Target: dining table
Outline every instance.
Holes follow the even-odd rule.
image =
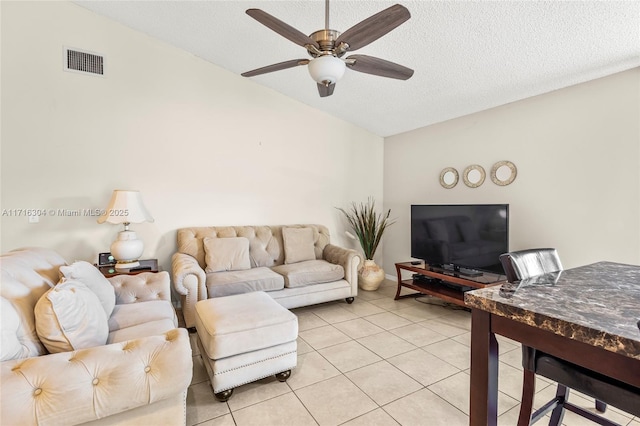
[[[640,266],[606,261],[602,261],[524,280],[466,292],[464,298],[466,306],[471,309],[471,368],[469,424],[473,426],[493,426],[497,424],[498,376],[499,356],[497,334],[636,387],[640,386]]]

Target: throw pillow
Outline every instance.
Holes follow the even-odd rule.
[[[427,222],[427,228],[431,239],[444,241],[449,243],[449,236],[446,225],[445,221],[441,220],[431,220]]]
[[[64,279],[41,296],[36,305],[34,311],[36,323],[36,331],[41,341],[51,353],[66,352],[105,344],[109,335],[108,322],[99,299],[89,288],[80,281]]]
[[[234,237],[226,238],[208,237],[203,240],[205,253],[206,273],[225,271],[230,271],[247,270],[251,268],[249,249],[249,239],[242,237]]]
[[[111,284],[95,266],[85,261],[77,261],[68,266],[60,266],[60,272],[64,278],[69,279],[77,280],[83,283],[92,291],[96,294],[108,319],[111,315],[114,309],[116,301],[115,290]]]
[[[282,229],[285,259],[284,263],[289,264],[316,259],[313,232],[313,228],[300,228],[286,227]]]

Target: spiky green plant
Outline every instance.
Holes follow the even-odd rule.
[[[350,210],[337,208],[343,213],[356,235],[364,252],[366,259],[372,260],[386,228],[396,222],[390,218],[390,208],[385,215],[376,213],[375,206],[375,201],[369,196],[367,203],[358,203],[352,202]]]

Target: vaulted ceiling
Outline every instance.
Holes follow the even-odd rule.
[[[395,80],[347,70],[331,97],[320,98],[316,86],[304,65],[251,78],[254,83],[262,85],[360,126],[380,136],[389,136],[494,107],[640,66],[640,1],[373,1],[335,0],[330,2],[330,28],[343,32],[364,19],[396,3],[409,8],[412,18],[383,37],[355,52],[396,62],[415,70],[413,77],[407,81]],[[235,74],[287,60],[309,58],[305,49],[289,41],[245,14],[247,8],[260,8],[306,34],[325,28],[325,2],[317,0],[297,1],[217,1],[75,1],[81,6],[196,55]]]

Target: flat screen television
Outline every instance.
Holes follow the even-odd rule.
[[[505,274],[498,257],[509,250],[509,204],[461,204],[459,205],[411,205],[411,256],[425,261],[427,265],[457,270],[482,270]]]

